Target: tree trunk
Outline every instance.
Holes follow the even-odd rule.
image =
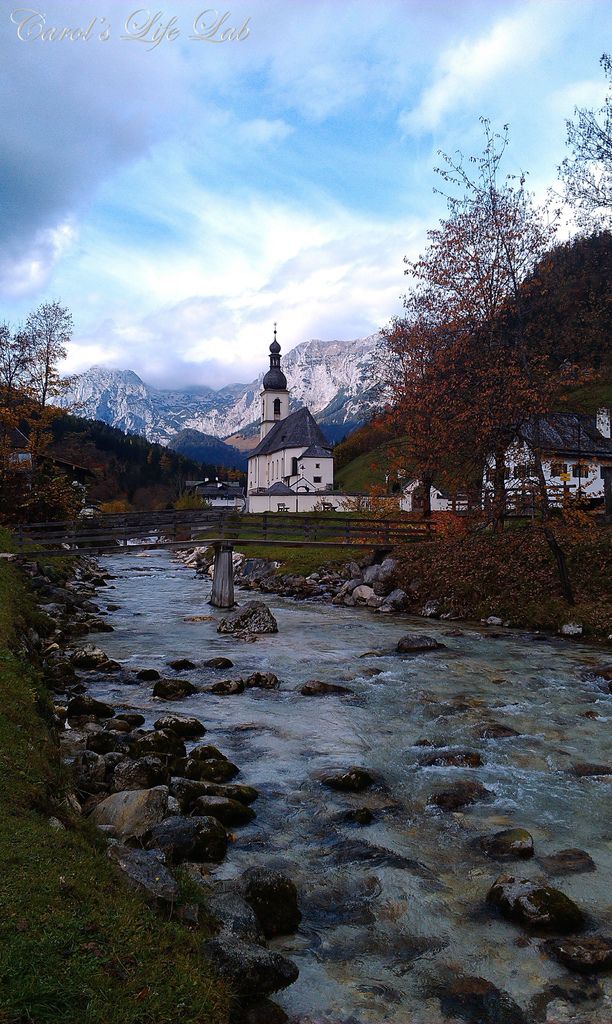
[[[540,497],[542,524],[544,535],[556,562],[561,590],[564,598],[570,605],[574,605],[575,601],[565,554],[549,524],[550,518],[550,506],[545,476],[539,449],[534,449],[534,457]]]
[[[431,489],[433,481],[433,475],[430,473],[424,473],[422,477],[421,484],[423,491],[423,518],[431,518],[432,513],[431,502]]]
[[[494,488],[492,510],[493,528],[494,532],[500,532],[503,530],[506,511],[506,494],[505,471],[506,466],[505,455],[505,448],[498,448],[495,453],[493,484]]]

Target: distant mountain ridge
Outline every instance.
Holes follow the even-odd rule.
[[[267,351],[262,354],[262,372],[257,379],[248,384],[233,384],[217,390],[201,385],[191,388],[168,390],[155,388],[145,383],[134,371],[109,369],[95,366],[77,376],[65,402],[75,414],[107,423],[129,433],[134,433],[167,445],[184,430],[192,430],[220,439],[244,432],[255,434],[255,426],[259,420],[259,398],[263,377],[268,368]],[[328,341],[312,340],[300,344],[283,356],[282,365],[291,393],[291,409],[306,404],[320,424],[352,427],[370,417],[380,402],[381,387],[376,377],[376,356],[380,335],[373,335],[367,338],[350,341]]]

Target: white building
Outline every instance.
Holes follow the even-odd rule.
[[[341,508],[341,496],[333,495],[334,463],[331,447],[308,409],[303,407],[289,414],[289,395],[286,378],[281,369],[280,346],[277,341],[275,327],[274,340],[270,346],[270,368],[264,377],[261,398],[260,442],[250,455],[248,461],[248,512],[281,511],[299,512],[328,507]]]

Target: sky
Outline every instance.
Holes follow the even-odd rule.
[[[154,386],[221,385],[252,379],[264,366],[275,320],[283,352],[310,338],[348,340],[372,335],[399,312],[406,287],[403,256],[416,257],[445,208],[435,189],[438,152],[476,154],[482,149],[481,115],[511,128],[506,170],[529,172],[529,185],[539,198],[556,182],[558,165],[565,155],[565,122],[576,106],[597,107],[603,103],[606,83],[598,61],[612,36],[612,4],[605,0],[240,0],[227,7],[205,8],[202,0],[139,8],[136,1],[1,0],[0,15],[0,319],[16,326],[41,302],[58,299],[72,311],[75,329],[64,370],[76,373],[94,364],[133,370]]]

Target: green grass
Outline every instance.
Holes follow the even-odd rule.
[[[338,490],[351,494],[367,493],[372,485],[385,485],[385,476],[391,460],[388,448],[384,447],[360,455],[336,472],[336,486]]]
[[[349,561],[363,558],[370,553],[370,549],[362,545],[356,546],[344,546],[340,548],[302,547],[292,548],[270,545],[252,546],[245,547],[244,551],[248,558],[266,558],[280,563],[277,573],[307,576],[326,567],[337,571]]]
[[[37,671],[18,654],[18,633],[31,619],[33,608],[16,568],[0,563],[0,906],[0,1023],[5,1024],[171,1024],[227,1024],[231,996],[211,973],[199,950],[207,930],[191,931],[174,918],[157,914],[139,894],[129,889],[109,862],[97,831],[56,803],[67,781],[49,725],[49,698]],[[193,903],[199,895],[185,882],[182,897]],[[48,822],[51,814],[61,820],[66,828],[55,832]]]

